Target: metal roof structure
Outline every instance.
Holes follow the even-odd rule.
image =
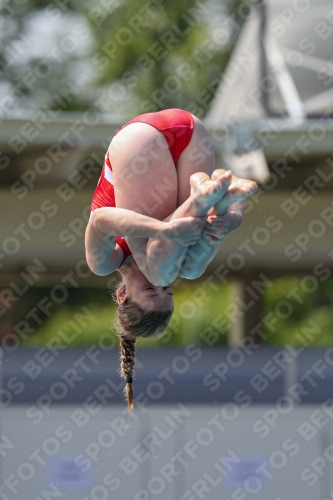
[[[228,140],[224,142],[224,156],[234,170],[261,181],[268,180],[269,174],[265,166],[264,154],[267,162],[272,162],[290,148],[306,133],[307,145],[299,151],[301,158],[308,160],[332,154],[333,124],[333,66],[331,61],[332,53],[333,16],[332,5],[329,0],[308,1],[302,2],[282,0],[261,0],[257,8],[253,9],[242,30],[207,116],[207,122],[211,128],[228,130]],[[245,153],[257,151],[253,158]]]
[[[331,116],[333,112],[332,45],[333,16],[332,3],[328,0],[319,0],[315,2],[296,2],[273,0],[266,0],[259,3],[259,8],[252,11],[241,32],[230,62],[217,91],[214,104],[211,109],[208,117],[214,119],[222,117],[228,121],[228,117],[237,116],[239,120],[243,120],[288,116],[301,124],[308,118]]]

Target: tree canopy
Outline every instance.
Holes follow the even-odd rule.
[[[182,107],[201,117],[205,114],[219,82],[233,44],[245,16],[246,8],[240,11],[238,1],[194,0],[173,1],[159,0],[101,0],[95,2],[89,0],[25,0],[18,2],[2,2],[0,9],[0,109],[4,111],[33,107],[47,107],[52,109],[75,110],[95,109],[105,112],[137,114],[172,107]],[[72,98],[65,103],[57,97],[62,87],[69,91]]]

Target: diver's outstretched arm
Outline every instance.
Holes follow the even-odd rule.
[[[150,238],[176,241],[183,248],[187,248],[188,243],[195,242],[200,236],[207,218],[195,218],[191,216],[171,221],[160,221],[151,217],[126,209],[114,207],[104,207],[96,209],[92,212],[86,229],[85,238],[86,257],[88,265],[93,272],[98,275],[104,275],[112,273],[120,264],[123,257],[122,251],[116,244],[116,236],[120,234],[124,236],[134,236],[138,238]]]

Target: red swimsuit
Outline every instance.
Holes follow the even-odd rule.
[[[133,119],[123,126],[120,130],[132,123],[138,122],[142,122],[153,126],[163,134],[166,140],[176,167],[180,155],[188,145],[191,139],[194,125],[192,116],[189,112],[179,109],[168,109],[159,112],[142,114]],[[92,200],[91,211],[103,207],[116,207],[115,192],[114,192],[112,167],[107,153],[105,159],[101,175]],[[124,257],[119,267],[123,264],[131,252],[123,236],[117,236],[116,241],[123,251]]]

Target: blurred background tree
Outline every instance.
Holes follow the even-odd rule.
[[[106,106],[112,106],[113,89],[123,103],[125,111],[133,111],[126,105],[134,106],[135,112],[140,113],[154,111],[170,107],[177,107],[196,110],[197,114],[204,115],[228,58],[230,47],[211,23],[213,7],[219,15],[228,16],[228,5],[206,0],[185,0],[181,2],[149,1],[143,4],[140,0],[121,3],[111,16],[105,16],[96,8],[96,16],[92,15],[94,11],[87,14],[94,37],[94,54],[91,60],[95,66],[99,84],[107,86],[113,81],[110,91],[110,99]]]
[[[265,327],[263,329],[268,338],[262,344],[269,345],[298,345],[305,346],[307,341],[312,346],[332,345],[333,311],[331,305],[333,301],[333,279],[318,283],[318,288],[311,293],[303,292],[300,283],[303,277],[285,277],[273,280],[273,286],[266,289],[263,316],[272,313],[275,320],[273,331]],[[231,323],[228,307],[232,300],[232,289],[230,285],[219,284],[217,292],[204,286],[208,301],[202,304],[194,299],[195,293],[202,285],[202,278],[194,281],[181,280],[173,286],[174,294],[175,311],[169,326],[160,338],[139,339],[138,347],[151,347],[185,345],[192,343],[201,346],[209,346],[211,341],[207,331],[214,330],[216,340],[213,345],[226,345]],[[49,320],[45,321],[36,333],[23,343],[27,345],[39,345],[57,337],[60,330],[70,337],[74,332],[72,324],[74,315],[82,312],[82,307],[86,307],[93,319],[86,324],[71,343],[72,346],[86,344],[97,343],[100,336],[112,331],[115,336],[114,318],[116,305],[107,289],[82,289],[73,291],[66,303],[55,309]],[[296,288],[298,297],[292,296],[288,299],[289,309],[279,307],[285,302],[287,294]],[[315,329],[315,333],[306,334]]]
[[[171,107],[180,107],[191,110],[200,116],[204,116],[225,67],[234,42],[247,13],[249,2],[240,10],[241,2],[234,0],[219,2],[215,0],[184,0],[180,2],[161,0],[149,0],[144,3],[139,0],[97,0],[27,0],[19,3],[3,2],[0,7],[0,108],[4,111],[34,107],[46,107],[54,109],[77,110],[97,109],[102,112],[124,113],[131,115]],[[71,102],[59,102],[57,95],[61,87],[70,88],[72,96]]]

